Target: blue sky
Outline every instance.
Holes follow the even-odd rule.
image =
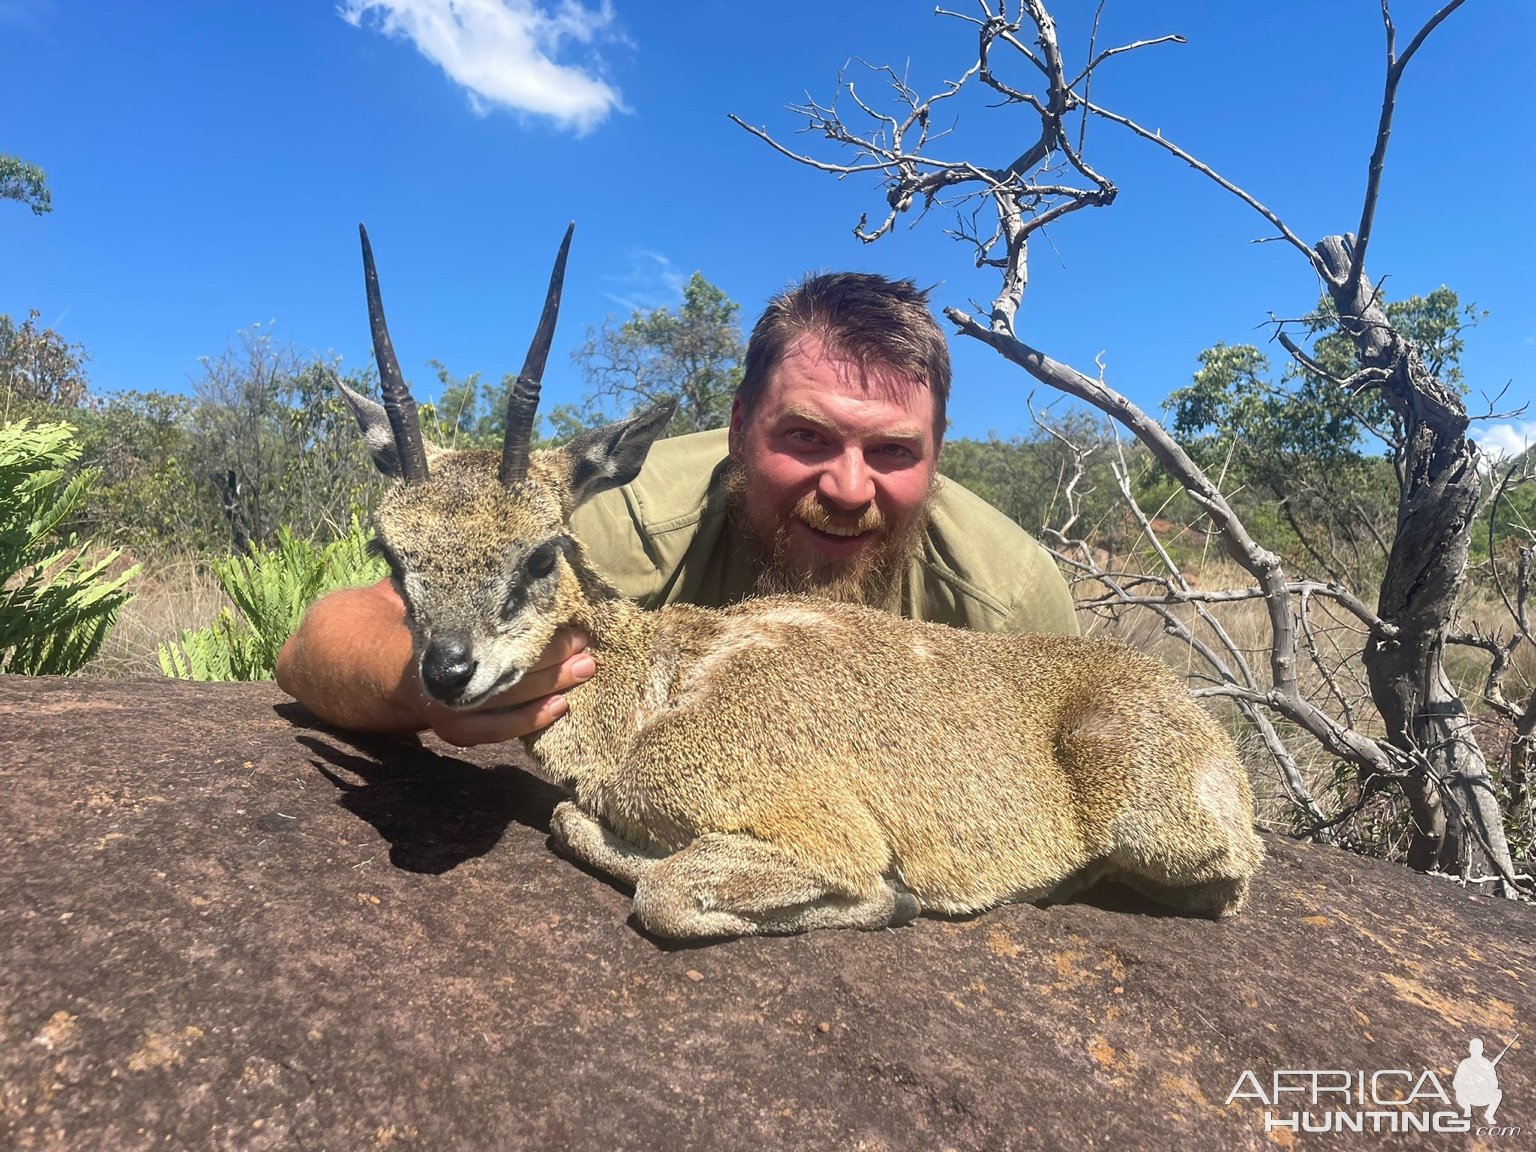
[[[830,161],[841,157],[797,130],[786,103],[830,99],[850,58],[895,65],[922,91],[958,75],[974,60],[974,30],[924,3],[852,0],[839,4],[538,0],[143,0],[0,0],[0,148],[45,168],[56,208],[48,217],[0,203],[0,313],[31,310],[90,352],[93,389],[180,389],[242,329],[260,322],[303,352],[340,355],[344,369],[370,362],[355,224],[369,225],[396,345],[407,375],[430,393],[429,358],[495,378],[520,366],[561,229],[578,224],[545,403],[576,399],[584,385],[568,351],[607,315],[672,304],[695,269],[739,301],[748,325],[769,295],[810,270],[854,268],[932,283],[935,306],[988,301],[995,285],[944,232],[955,217],[941,208],[869,246],[850,234],[860,212],[881,213],[884,197],[868,178],[835,179],[788,162],[726,119],[730,112]],[[1178,32],[1189,39],[1110,60],[1095,80],[1095,98],[1181,144],[1271,206],[1305,239],[1354,228],[1380,103],[1383,43],[1378,0],[1108,0],[1099,46]],[[1474,394],[1508,388],[1502,410],[1536,396],[1536,229],[1528,208],[1536,181],[1536,5],[1526,0],[1471,0],[1427,43],[1405,78],[1369,270],[1397,297],[1447,284],[1491,314],[1469,337],[1464,366]],[[1284,244],[1252,244],[1272,231],[1259,217],[1162,152],[1103,122],[1090,127],[1087,158],[1122,189],[1113,207],[1068,217],[1034,248],[1020,335],[1053,356],[1090,372],[1101,356],[1108,383],[1149,407],[1189,380],[1198,351],[1220,340],[1264,342],[1266,317],[1300,315],[1318,296],[1311,270]],[[1015,434],[1028,429],[1030,379],[957,337],[953,435]],[[1012,157],[1031,130],[1019,112],[992,110],[964,103],[949,153],[997,165]],[[1085,57],[1088,0],[1054,0],[1068,60]],[[1400,45],[1437,5],[1396,0]],[[879,81],[851,64],[859,93],[880,99]]]

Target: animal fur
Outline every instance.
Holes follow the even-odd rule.
[[[586,630],[600,671],[568,696],[568,714],[524,741],[543,774],[570,797],[555,809],[550,832],[556,848],[633,886],[636,917],[652,933],[683,938],[901,924],[922,912],[971,913],[1008,901],[1059,898],[1108,875],[1180,911],[1219,917],[1238,911],[1262,857],[1247,779],[1229,739],[1163,664],[1108,640],[972,633],[908,621],[876,610],[801,598],[759,599],[722,612],[680,605],[644,614],[603,579],[567,527],[574,508],[594,493],[630,482],[673,411],[670,404],[582,435],[558,451],[529,453],[541,375],[550,349],[572,229],[565,232],[535,338],[510,397],[503,453],[439,451],[426,443],[388,335],[367,232],[361,234],[370,319],[385,405],[342,387],[379,469],[397,480],[375,512],[377,542],[405,603],[423,689],[448,706],[471,709],[517,682],[567,624]]]
[[[922,912],[970,913],[1011,901],[1059,898],[1108,875],[1183,913],[1223,916],[1239,911],[1263,851],[1252,829],[1251,790],[1229,738],[1163,664],[1110,640],[975,633],[908,621],[873,609],[800,598],[754,600],[724,611],[681,605],[644,613],[609,586],[568,531],[567,520],[581,499],[633,478],[670,408],[592,432],[563,450],[533,454],[523,482],[499,484],[494,453],[427,451],[432,475],[423,483],[395,485],[376,511],[377,536],[406,602],[419,656],[446,634],[473,653],[475,673],[449,704],[468,708],[517,681],[564,625],[585,629],[600,672],[568,696],[569,714],[525,741],[542,774],[571,797],[555,811],[551,832],[556,848],[633,886],[636,917],[649,932],[674,938],[896,925]],[[384,410],[353,393],[353,404],[373,444]]]

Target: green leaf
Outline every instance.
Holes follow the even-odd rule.
[[[178,642],[160,647],[160,665],[167,676],[198,680],[271,680],[282,646],[297,627],[311,602],[336,588],[375,582],[386,574],[386,566],[366,550],[371,534],[355,516],[346,535],[324,546],[296,537],[285,527],[278,530],[276,547],[254,551],[250,556],[232,556],[216,563],[214,569],[220,587],[239,611],[238,617],[226,609],[208,628],[183,632]]]
[[[33,424],[22,421],[0,426],[0,674],[55,675],[73,673],[92,658],[131,595],[126,586],[139,570],[136,565],[112,577],[107,574],[122,555],[118,550],[96,553],[72,536],[60,538],[58,527],[80,503],[96,476],[88,471],[64,478],[81,453],[72,427],[65,424]]]

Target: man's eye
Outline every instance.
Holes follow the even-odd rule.
[[[880,446],[879,451],[881,455],[894,460],[904,460],[916,458],[913,450],[905,444],[891,443]]]

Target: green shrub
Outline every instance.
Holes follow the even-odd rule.
[[[348,534],[323,546],[297,538],[285,527],[278,530],[276,548],[256,550],[251,556],[232,556],[213,564],[220,586],[239,611],[238,617],[226,607],[209,628],[183,631],[179,642],[159,647],[159,661],[165,676],[196,680],[271,680],[279,651],[312,602],[325,593],[341,587],[375,582],[387,572],[383,562],[368,553],[369,532],[354,518]]]
[[[81,454],[72,426],[60,423],[33,424],[25,420],[0,426],[0,673],[54,675],[75,672],[94,655],[130,595],[125,586],[138,571],[137,565],[113,577],[105,574],[121,554],[116,550],[94,555],[72,535],[61,535],[59,525],[75,510],[96,476],[88,471],[68,475]]]

